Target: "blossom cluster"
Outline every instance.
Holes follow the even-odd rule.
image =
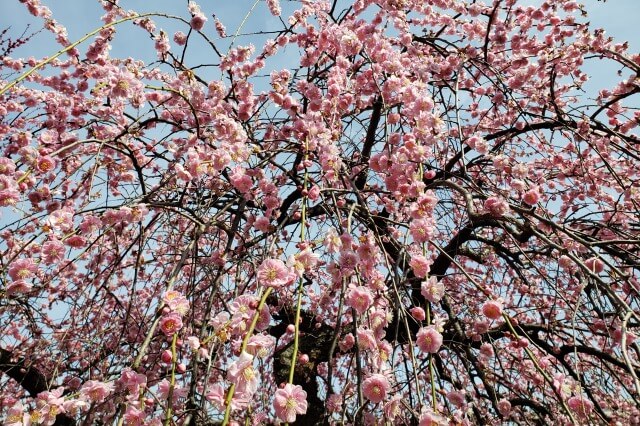
[[[638,89],[639,56],[601,31],[590,29],[582,6],[572,0],[540,1],[536,7],[524,1],[396,0],[257,2],[241,28],[227,33],[225,7],[189,0],[177,14],[126,11],[121,0],[86,2],[102,9],[101,23],[76,44],[43,0],[18,1],[61,49],[41,57],[17,57],[31,38],[0,29],[0,381],[0,414],[9,425],[69,423],[95,424],[244,423],[415,424],[636,424],[639,417],[640,383],[637,377],[640,276]],[[594,60],[620,72],[605,89],[586,73]],[[132,26],[149,37],[130,37],[126,29]]]

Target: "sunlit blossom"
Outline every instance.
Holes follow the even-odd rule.
[[[301,415],[307,413],[307,393],[303,390],[301,386],[287,383],[283,388],[276,390],[273,406],[275,410],[276,416],[281,420],[285,422],[292,423],[296,421],[297,415]]]

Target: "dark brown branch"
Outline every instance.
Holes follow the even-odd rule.
[[[16,382],[34,398],[40,393],[49,390],[49,384],[50,380],[40,371],[36,368],[28,363],[25,359],[19,358],[13,361],[14,358],[12,352],[0,347],[0,370]],[[54,425],[64,426],[76,424],[74,419],[63,414],[59,414],[56,418]]]
[[[355,187],[360,190],[364,189],[367,178],[368,164],[372,148],[375,143],[377,129],[380,121],[383,104],[381,97],[377,97],[373,104],[373,108],[371,117],[363,147],[360,154],[360,161],[363,166],[363,168],[355,179]]]
[[[41,392],[48,390],[48,382],[47,377],[34,367],[28,364],[26,360],[22,359],[17,359],[16,361],[12,361],[13,357],[11,352],[0,347],[0,370],[2,371],[18,383],[34,398]]]
[[[320,363],[330,362],[329,355],[335,333],[339,331],[323,323],[318,328],[314,313],[302,310],[301,315],[302,321],[300,325],[299,354],[308,354],[309,360],[305,365],[297,361],[294,372],[294,383],[300,385],[307,393],[308,409],[306,414],[297,417],[295,425],[310,425],[323,424],[325,413],[325,402],[321,400],[319,396],[318,375],[317,368]],[[291,366],[291,361],[293,350],[293,341],[274,353],[274,372],[277,383],[287,383]],[[288,325],[294,322],[294,312],[288,312],[286,308],[282,308],[273,318],[281,321],[279,324],[271,328],[270,333],[278,338],[284,334]]]

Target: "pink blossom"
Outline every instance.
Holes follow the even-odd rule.
[[[167,36],[162,30],[160,35],[156,37],[155,42],[155,48],[159,55],[160,59],[169,51],[171,47]]]
[[[507,417],[509,416],[512,407],[510,401],[506,399],[501,399],[500,401],[499,399],[497,406],[498,410],[502,416]]]
[[[474,134],[466,140],[467,145],[474,149],[480,153],[485,155],[487,146],[486,142],[480,135]]]
[[[146,416],[145,412],[140,410],[136,408],[131,404],[127,404],[127,408],[124,415],[124,421],[126,425],[137,426],[142,426],[145,424],[145,420]]]
[[[415,219],[411,222],[409,231],[415,243],[424,243],[432,239],[434,234],[434,225],[432,221],[428,219]]]
[[[224,410],[225,404],[226,393],[224,387],[220,384],[216,384],[209,387],[207,392],[205,398],[209,401],[219,410]]]
[[[249,323],[253,318],[254,313],[258,305],[258,301],[255,296],[245,294],[236,298],[230,305],[230,311],[233,315],[230,319],[231,325],[236,333],[243,333],[247,328]],[[268,327],[271,319],[269,308],[264,304],[259,314],[259,318],[256,326],[256,330],[260,331],[264,330]]]
[[[63,396],[64,389],[63,387],[59,387],[52,391],[45,391],[38,394],[36,400],[37,411],[41,418],[41,423],[47,425],[53,425],[58,414],[65,412],[64,404],[65,400]],[[32,419],[33,421],[33,414]]]
[[[167,350],[162,351],[161,354],[160,358],[163,363],[168,364],[172,362],[173,358],[173,354],[171,350],[165,349]]]
[[[625,337],[625,341],[627,346],[629,346],[633,344],[633,343],[637,338],[637,336],[633,333],[629,332],[623,333],[622,329],[620,328],[615,328],[613,331],[612,336],[615,342],[619,344],[622,342],[623,335]]]
[[[494,351],[493,346],[489,343],[483,343],[480,347],[480,353],[484,356],[489,357],[493,357],[494,355]]]
[[[187,35],[181,31],[179,31],[175,33],[173,39],[175,43],[181,46],[185,45],[187,40]]]
[[[362,386],[363,393],[365,397],[373,403],[377,403],[382,402],[386,398],[387,394],[390,389],[390,384],[388,380],[384,375],[380,374],[374,374],[369,377],[363,381]]]
[[[539,190],[536,186],[528,191],[523,195],[522,199],[525,203],[529,205],[533,205],[537,204],[540,198],[540,195]]]
[[[112,75],[109,83],[111,88],[110,95],[115,98],[131,98],[136,93],[142,91],[143,85],[136,77],[133,73],[125,69],[121,69]]]
[[[192,180],[194,178],[193,177],[190,172],[186,170],[182,164],[176,164],[175,163],[174,168],[176,174],[176,178],[184,182],[188,182]]]
[[[6,294],[11,295],[21,293],[27,293],[33,288],[32,284],[24,280],[16,280],[18,281],[13,281],[7,285],[6,290]]]
[[[240,193],[244,194],[248,194],[251,190],[253,185],[253,181],[251,177],[245,171],[242,167],[235,167],[229,175],[230,182]]]
[[[24,407],[21,402],[17,402],[8,409],[7,416],[5,419],[5,426],[26,426],[30,424],[29,415],[24,412]]]
[[[276,341],[275,337],[263,334],[257,334],[252,336],[251,337],[247,345],[247,352],[257,357],[262,358],[266,357],[269,354],[273,347],[275,347]]]
[[[69,400],[65,400],[63,404],[64,408],[64,412],[71,416],[76,416],[91,405],[87,402],[79,399],[71,399]]]
[[[108,383],[92,380],[88,380],[90,381],[85,382],[80,390],[80,398],[84,400],[96,403],[100,403],[105,401],[106,399],[113,391],[114,386],[113,383]]]
[[[438,303],[443,297],[445,293],[445,289],[444,284],[440,281],[438,281],[436,277],[432,276],[427,280],[422,283],[421,288],[421,294],[429,301],[433,303]]]
[[[199,338],[195,336],[190,336],[186,338],[186,342],[188,346],[192,351],[196,351],[201,347],[201,343]]]
[[[588,270],[595,274],[599,274],[604,271],[604,263],[600,258],[596,257],[592,257],[584,261],[585,266],[589,269]]]
[[[258,282],[263,285],[276,288],[292,283],[295,279],[295,275],[293,271],[285,265],[285,263],[278,259],[265,259],[259,267],[257,273]]]
[[[127,368],[122,371],[120,381],[124,387],[125,386],[132,395],[137,395],[141,387],[146,387],[147,377],[143,374],[137,373],[129,368]]]
[[[353,334],[352,333],[348,333],[338,344],[341,351],[346,352],[348,351],[354,346],[355,342],[355,338]]]
[[[420,307],[414,307],[410,309],[411,316],[418,321],[422,321],[426,318],[426,314],[424,310]]]
[[[227,37],[226,28],[222,22],[219,19],[215,18],[214,20],[214,24],[216,31],[219,36],[219,37],[223,38]]]
[[[419,426],[444,426],[450,423],[442,416],[434,412],[430,410],[423,412],[420,418],[419,422]]]
[[[86,246],[87,244],[87,239],[80,235],[73,235],[71,236],[65,240],[65,244],[73,248],[81,248]]]
[[[282,389],[278,389],[275,393],[274,403],[274,407],[276,415],[280,420],[288,423],[292,423],[296,421],[296,416],[304,414],[307,412],[307,394],[301,386],[287,383]]]
[[[415,276],[419,278],[426,278],[426,277],[430,270],[431,260],[422,255],[412,255],[409,263],[413,271]]]
[[[91,215],[86,215],[83,219],[79,226],[80,230],[85,234],[89,235],[102,227],[102,221],[98,217]]]
[[[503,307],[501,302],[497,300],[491,300],[484,303],[482,307],[482,311],[483,315],[490,319],[494,320],[498,319],[502,317],[502,313]]]
[[[267,4],[270,11],[273,16],[280,16],[281,12],[281,8],[279,2],[279,0],[267,0]]]
[[[572,396],[567,400],[567,404],[571,410],[577,414],[579,418],[584,419],[588,418],[590,414],[593,409],[593,403],[583,396]]]
[[[44,264],[49,265],[59,262],[63,259],[65,253],[65,249],[63,243],[58,240],[54,238],[43,244],[42,249],[42,255],[43,253],[42,261]]]
[[[446,396],[448,401],[452,404],[457,407],[461,407],[464,406],[465,402],[465,396],[464,392],[460,391],[449,391]]]
[[[268,217],[262,216],[256,219],[253,225],[256,229],[262,232],[268,232],[273,228]]]
[[[165,292],[163,296],[163,300],[168,307],[173,311],[183,316],[189,311],[190,304],[186,297],[179,292],[172,290],[171,291]]]
[[[352,250],[342,250],[339,260],[340,271],[347,276],[351,275],[355,270],[356,267],[358,266],[359,258],[356,252]]]
[[[12,206],[16,204],[20,201],[20,193],[15,189],[0,189],[0,207],[5,207]]]
[[[5,175],[10,176],[14,174],[16,166],[14,161],[7,157],[0,157],[0,175]]]
[[[558,265],[565,270],[571,272],[575,270],[575,265],[570,257],[565,255],[563,255],[558,258]]]
[[[258,384],[258,378],[253,367],[253,356],[246,352],[242,352],[237,360],[230,364],[227,370],[227,379],[236,385],[236,391],[242,394],[252,395],[256,392]]]
[[[323,242],[326,248],[329,253],[337,253],[342,248],[343,244],[341,239],[333,228],[329,228],[331,229],[327,232]]]
[[[383,309],[374,309],[368,312],[369,321],[370,327],[374,332],[378,341],[385,334],[384,327],[386,327],[391,319],[392,318],[390,313]],[[381,298],[380,302],[384,303]]]
[[[354,32],[349,30],[345,30],[339,40],[340,44],[339,45],[343,53],[347,55],[355,55],[361,49],[362,45],[357,36]]]
[[[358,327],[357,333],[356,334],[358,338],[358,345],[360,349],[365,350],[374,350],[377,345],[375,336],[373,330],[366,328],[362,327]]]
[[[17,189],[17,184],[13,178],[0,174],[0,190],[15,189]]]
[[[37,170],[43,173],[46,173],[51,171],[55,168],[56,164],[55,160],[49,156],[43,156],[37,159],[36,166]]]
[[[357,313],[361,315],[368,310],[368,308],[373,304],[374,298],[372,292],[367,288],[363,286],[359,286],[351,288],[346,298],[346,304],[354,309]]]
[[[196,31],[200,31],[203,27],[207,20],[207,17],[203,14],[198,5],[194,1],[190,1],[188,5],[189,10],[192,15],[192,18],[190,22],[191,27]]]
[[[62,209],[54,211],[50,214],[48,220],[48,224],[51,229],[55,231],[68,232],[73,229],[73,212],[68,209]]]
[[[223,385],[217,383],[210,387],[205,397],[209,401],[219,410],[223,411],[225,410],[226,390]],[[232,410],[239,410],[246,409],[252,401],[251,397],[240,393],[236,392],[231,401],[231,406]]]
[[[207,18],[204,14],[200,13],[193,16],[190,22],[191,27],[195,30],[199,31],[203,29],[204,25],[208,19]]]
[[[26,164],[28,164],[32,166],[36,165],[35,163],[39,155],[37,150],[34,147],[30,146],[25,146],[25,147],[20,148],[19,153],[21,157],[21,161]]]
[[[51,193],[50,188],[46,185],[42,185],[41,187],[34,191],[28,194],[28,197],[32,204],[37,204],[45,200],[47,200],[51,197]]]
[[[386,403],[383,410],[386,418],[391,421],[395,420],[401,413],[402,399],[399,395],[394,395],[390,401]]]
[[[428,326],[420,329],[416,335],[416,343],[418,347],[422,352],[431,353],[437,353],[443,343],[443,339],[442,335],[438,332],[434,326]]]
[[[320,188],[316,185],[312,185],[307,195],[308,199],[312,201],[317,201],[320,197],[320,192],[321,194]]]
[[[496,217],[501,217],[507,214],[510,210],[509,203],[504,198],[492,196],[485,200],[484,204],[484,208],[491,216]]]
[[[439,199],[433,191],[429,190],[419,196],[415,203],[413,203],[411,207],[410,214],[413,219],[427,218],[427,217],[432,215],[435,207],[437,204]]]
[[[211,387],[205,396],[219,411],[224,411],[226,407],[226,403],[225,401],[227,396],[226,389],[221,384],[217,383]],[[236,392],[231,400],[231,410],[244,410],[253,402],[251,396],[250,396]]]
[[[16,260],[10,264],[8,271],[9,276],[15,281],[28,279],[33,277],[38,271],[38,267],[34,260],[30,258],[20,259]]]
[[[158,384],[158,393],[162,399],[166,400],[168,399],[171,386],[170,382],[166,379],[162,379]],[[185,398],[188,394],[189,389],[185,387],[180,386],[176,384],[173,388],[172,399],[174,403],[179,400]]]
[[[164,334],[168,336],[172,336],[181,329],[183,325],[181,317],[178,313],[172,312],[162,316],[159,323],[160,329]]]
[[[326,405],[328,412],[333,413],[338,412],[342,409],[343,405],[342,396],[338,394],[332,394],[327,398]]]
[[[297,277],[302,277],[305,272],[314,272],[314,270],[317,266],[319,262],[319,256],[312,251],[308,246],[307,248],[296,254],[291,256],[288,261],[288,265],[292,267],[295,272]]]
[[[483,334],[487,332],[489,330],[490,326],[490,322],[486,317],[482,318],[478,317],[474,319],[472,327],[473,331],[477,334]]]

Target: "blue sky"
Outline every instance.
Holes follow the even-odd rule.
[[[637,21],[640,16],[640,0],[634,0],[587,0],[582,2],[589,14],[589,20],[595,28],[604,28],[608,34],[621,41],[627,40],[635,51],[639,51],[640,41]],[[96,0],[42,0],[52,11],[55,19],[67,28],[70,40],[74,41],[95,28],[100,24],[99,18],[103,13]],[[199,4],[209,17],[214,12],[227,27],[227,32],[232,35],[256,1],[247,0],[222,1],[218,0],[200,0]],[[21,31],[28,23],[32,23],[33,30],[39,28],[37,24],[18,0],[0,0],[0,29],[11,26],[14,32]],[[120,0],[121,6],[141,12],[160,11],[187,17],[186,7],[187,0]],[[280,29],[279,22],[268,13],[264,0],[258,0],[258,4],[242,29],[247,32],[261,29]],[[142,31],[127,25],[122,27],[120,37],[114,44],[113,55],[131,55],[131,42],[140,43],[147,37]],[[34,40],[38,43],[32,43],[15,56],[42,55],[50,54],[58,49],[58,45],[52,43],[48,34],[43,33]],[[281,0],[284,15],[298,6],[300,3]],[[169,33],[174,26],[166,20],[157,20],[158,27],[164,27]],[[519,0],[524,4],[537,4],[542,0]],[[207,28],[212,31],[211,20]]]
[[[269,13],[264,0],[238,0],[232,1],[202,0],[197,2],[209,19],[203,31],[212,38],[216,40],[212,17],[213,13],[223,22],[229,35],[233,35],[251,9],[256,4],[242,28],[242,32],[268,31],[282,29],[281,22]],[[97,0],[41,0],[43,4],[50,8],[55,19],[66,27],[71,41],[75,41],[101,25],[100,18],[104,13]],[[129,23],[118,27],[118,35],[113,45],[112,55],[120,57],[135,56],[147,52],[153,45],[144,31]],[[14,34],[23,30],[29,22],[32,29],[39,29],[42,25],[32,17],[18,0],[0,0],[0,29],[11,26]],[[121,0],[120,4],[123,8],[141,13],[150,12],[158,12],[190,18],[187,8],[188,0]],[[35,43],[31,43],[12,56],[49,55],[58,50],[60,46],[51,40],[50,34],[43,32],[34,39]],[[156,25],[172,35],[177,29],[187,33],[188,28],[183,24],[177,25],[169,19],[153,18]],[[282,2],[283,15],[299,6],[297,2],[286,2]],[[236,45],[240,43],[245,44],[251,41],[248,37],[236,40]],[[260,48],[263,42],[253,41]],[[132,49],[135,45],[146,50]],[[155,59],[155,53],[151,51],[151,58]]]
[[[249,11],[253,10],[241,29],[241,33],[265,30],[277,30],[283,27],[277,18],[270,15],[264,0],[199,0],[199,4],[210,19],[204,31],[214,40],[222,53],[226,53],[231,38],[218,41],[213,28],[211,16],[214,12],[226,26],[228,35],[234,34]],[[593,28],[602,28],[617,41],[629,41],[632,53],[640,51],[640,40],[637,19],[640,15],[640,0],[583,0]],[[101,24],[100,17],[103,11],[96,0],[42,0],[52,11],[55,19],[66,27],[71,41],[75,41]],[[146,32],[128,23],[120,26],[110,54],[115,57],[135,57],[148,63],[156,59],[153,43]],[[12,35],[20,34],[30,22],[32,30],[40,29],[42,24],[40,20],[35,20],[18,0],[0,0],[0,30],[10,26]],[[187,0],[121,0],[120,5],[125,8],[135,10],[141,13],[158,11],[190,18],[187,11]],[[585,87],[591,96],[601,88],[609,88],[621,80],[616,74],[617,69],[604,61],[592,60],[584,65],[591,78]],[[12,57],[49,56],[60,49],[47,31],[41,31],[31,42],[12,53]],[[190,49],[187,55],[187,65],[192,66],[201,63],[218,63],[209,48],[202,44],[198,44],[196,36],[190,44]],[[270,72],[269,66],[283,68],[296,66],[298,58],[296,54],[278,55],[275,65],[272,60],[265,71]],[[187,31],[186,26],[167,19],[156,18],[156,25],[171,35],[177,30]],[[238,37],[234,45],[253,43],[258,50],[271,35]],[[280,0],[285,20],[290,12],[300,6],[299,2]],[[543,0],[519,0],[520,4],[540,4]],[[217,75],[199,71],[203,77],[213,78]],[[85,51],[89,41],[79,47],[81,52]],[[349,3],[349,0],[340,0],[340,4]]]
[[[607,33],[616,39],[622,41],[628,41],[633,50],[637,53],[640,49],[640,32],[638,29],[638,19],[640,16],[640,1],[636,0],[608,0],[606,1],[588,0],[583,2],[588,13],[588,19],[594,28],[601,28],[605,29]]]

